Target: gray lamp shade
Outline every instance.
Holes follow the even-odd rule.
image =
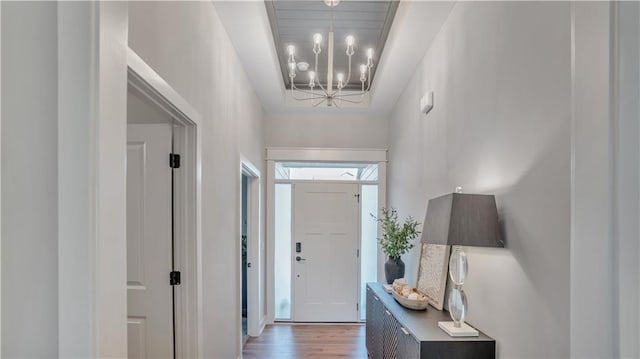
[[[486,195],[459,193],[452,193],[429,200],[421,239],[421,243],[487,247],[504,247],[504,243],[499,226],[495,195]]]

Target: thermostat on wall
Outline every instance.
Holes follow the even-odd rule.
[[[422,113],[427,114],[433,107],[433,91],[429,91],[421,98],[420,103],[420,110]]]

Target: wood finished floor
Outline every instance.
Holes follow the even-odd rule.
[[[367,357],[365,343],[365,327],[361,325],[271,325],[266,327],[261,337],[250,337],[244,347],[243,354],[243,359],[266,359],[345,358],[362,359]]]

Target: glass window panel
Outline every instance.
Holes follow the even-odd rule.
[[[378,185],[361,185],[361,192],[361,272],[360,317],[361,321],[366,319],[366,282],[377,282],[377,242],[378,228],[376,220],[371,215],[377,215],[378,209]]]
[[[291,201],[292,191],[291,184],[275,184],[275,258],[274,263],[275,285],[275,319],[284,320],[291,320]]]
[[[276,162],[276,179],[285,180],[321,180],[344,181],[378,181],[378,163],[322,163],[300,162]]]

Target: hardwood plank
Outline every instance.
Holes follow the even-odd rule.
[[[272,359],[299,358],[303,359],[320,358],[347,358],[360,359],[367,358],[365,343],[365,325],[286,325],[278,324],[267,326],[260,337],[250,337],[245,345],[243,352],[243,359]]]

